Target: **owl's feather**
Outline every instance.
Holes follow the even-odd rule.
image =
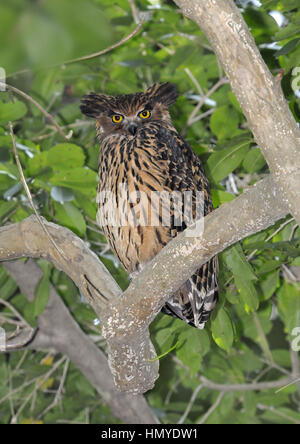
[[[191,192],[193,199],[191,205],[195,217],[195,202],[197,190],[203,192],[203,214],[207,214],[213,209],[209,191],[209,185],[200,161],[192,149],[180,136],[172,124],[168,108],[177,98],[174,86],[167,84],[155,84],[143,93],[111,97],[92,93],[84,97],[81,108],[82,112],[97,119],[97,128],[101,146],[99,158],[99,177],[98,194],[110,191],[116,200],[117,214],[130,214],[133,219],[141,220],[142,212],[149,223],[151,210],[161,223],[163,208],[157,205],[150,208],[152,192],[178,192],[182,195],[187,191]],[[132,274],[139,271],[173,238],[187,226],[183,218],[183,206],[180,214],[182,225],[177,227],[175,216],[181,208],[172,203],[169,226],[153,226],[149,225],[143,226],[104,224],[105,202],[99,198],[98,221],[102,227],[112,249],[128,273]],[[165,313],[179,318],[198,328],[203,328],[217,302],[218,294],[217,274],[218,270],[217,258],[215,257],[199,269],[168,301],[162,310]],[[152,113],[151,118],[144,122],[137,121],[137,132],[133,135],[128,133],[125,126],[111,126],[110,121],[111,112],[124,115],[124,121],[128,118],[131,122],[142,109],[149,109]],[[144,193],[145,199],[139,201],[136,205],[129,201],[129,195],[134,192]],[[124,201],[120,196],[120,187],[125,184],[127,189]]]

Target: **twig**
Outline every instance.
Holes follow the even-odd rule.
[[[192,394],[192,395],[188,404],[185,411],[181,417],[178,422],[178,424],[184,424],[185,421],[200,391],[203,387],[203,386],[202,382],[201,384],[197,386],[197,387]]]
[[[50,404],[47,408],[38,415],[37,420],[38,420],[43,417],[46,413],[56,406],[59,401],[60,401],[67,374],[69,368],[70,360],[68,359],[67,358],[64,366],[63,375],[62,375],[60,383],[53,401]]]
[[[192,81],[196,87],[197,90],[200,95],[200,96],[204,96],[204,93],[199,83],[192,73],[189,68],[185,68],[184,70],[188,76]]]
[[[186,127],[187,128],[188,128],[194,124],[197,120],[197,114],[206,101],[217,89],[225,84],[229,83],[228,79],[224,77],[219,80],[218,81],[200,100],[190,115],[187,122]]]
[[[271,234],[264,242],[266,243],[268,242],[274,237],[286,226],[290,223],[296,219],[292,218],[280,225],[280,227]],[[246,260],[249,262],[256,254],[259,250],[258,249],[254,249],[246,258]],[[227,287],[234,278],[233,274],[229,279],[225,282],[224,287]]]
[[[211,108],[213,109],[210,109],[203,113],[195,117],[193,121],[193,124],[209,116],[214,113],[215,109],[216,108]]]
[[[23,384],[16,388],[11,390],[4,396],[0,400],[0,405],[8,399],[9,399],[14,395],[22,390],[32,384],[38,380],[39,376],[33,378],[28,381],[24,382]],[[2,382],[3,384],[3,381]]]
[[[52,122],[56,129],[59,134],[68,142],[72,135],[72,131],[67,135],[65,135],[61,128],[57,123],[51,114],[46,111],[37,101],[30,96],[24,92],[13,86],[9,85],[10,84],[0,82],[0,86],[4,86],[17,94],[21,96],[38,108],[46,118]]]
[[[137,25],[139,21],[138,13],[138,10],[134,2],[134,0],[128,0],[129,3],[132,11],[132,15],[134,20]]]
[[[3,305],[10,309],[10,310],[15,316],[17,318],[27,327],[31,327],[30,326],[20,313],[16,310],[14,306],[7,301],[1,298],[0,299],[0,306],[1,304]]]
[[[12,366],[8,365],[8,381],[9,391],[13,390],[12,389],[12,374],[11,367]],[[13,401],[14,401],[12,397],[9,398],[9,402],[10,408],[11,416],[14,416],[15,412],[14,405]]]
[[[31,206],[42,228],[49,240],[62,258],[67,261],[65,254],[61,249],[56,243],[46,227],[36,209],[32,198],[31,193],[27,184],[23,171],[19,158],[17,150],[16,143],[14,135],[12,122],[9,122],[9,127],[11,139],[12,140],[13,150],[17,165],[20,175],[21,181]]]
[[[295,384],[299,382],[300,382],[300,378],[296,378],[298,379],[295,379],[281,387],[275,392],[277,394],[282,391],[289,387],[290,386]]]
[[[144,23],[146,17],[144,13],[141,17],[140,23],[138,25],[132,32],[118,42],[105,49],[95,53],[66,61],[62,63],[55,65],[56,66],[63,65],[67,65],[73,63],[80,62],[85,60],[89,60],[103,55],[107,53],[116,48],[121,46],[128,41],[138,33],[142,27]]]
[[[207,420],[210,415],[217,409],[221,402],[225,394],[224,392],[220,392],[220,393],[217,398],[215,402],[209,409],[198,423],[199,425],[203,425]]]
[[[125,37],[118,42],[98,52],[88,55],[77,58],[62,62],[51,65],[42,69],[51,69],[56,67],[63,66],[85,60],[88,60],[96,57],[101,56],[122,45],[128,41],[138,33],[144,23],[146,16],[147,15],[143,14],[139,23],[135,30]],[[7,78],[26,73],[31,71],[29,68],[6,75]],[[3,85],[4,86],[8,86],[7,84]]]
[[[79,122],[72,123],[61,127],[62,131],[64,129],[75,128],[93,126],[94,124],[94,122],[88,121],[77,121]],[[31,139],[32,141],[36,141],[43,140],[55,134],[56,132],[55,127],[54,130],[46,134],[43,134],[45,129],[53,129],[53,126],[49,125],[45,125],[47,126],[36,136]]]
[[[181,382],[181,381],[179,378],[171,387],[167,394],[167,395],[164,401],[164,405],[167,405],[170,401],[171,397],[176,390],[178,386]]]
[[[267,406],[259,403],[257,406],[260,410],[267,410],[295,424],[300,424],[300,421],[295,419],[296,418],[291,417],[285,413],[278,410],[273,407]]]
[[[199,378],[205,387],[218,391],[224,391],[225,393],[230,392],[241,391],[241,392],[245,391],[266,390],[280,388],[289,384],[295,383],[295,379],[291,376],[281,379],[275,381],[271,381],[258,383],[234,384],[221,384],[215,383],[205,378],[200,376]]]
[[[15,415],[11,418],[11,424],[16,424],[19,416],[25,407],[26,405],[34,395],[38,389],[40,389],[44,383],[57,369],[63,362],[67,360],[65,356],[55,363],[51,369],[40,378],[39,376],[38,381],[35,386],[33,391],[29,393],[22,404],[19,408]]]
[[[295,378],[299,378],[300,374],[300,370],[299,357],[297,352],[292,349],[292,346],[290,349],[290,357],[292,369],[292,374]]]
[[[278,388],[284,388],[284,386],[290,385],[296,383],[295,378],[291,375],[285,378],[278,380],[274,381],[270,381],[258,383],[232,384],[227,383],[223,384],[214,382],[201,375],[196,375],[197,379],[199,379],[203,386],[212,390],[218,391],[226,393],[239,391],[243,392],[275,389]],[[171,356],[174,361],[188,372],[190,373],[190,369],[179,360],[176,356]]]
[[[270,362],[272,365],[274,362],[273,357],[270,349],[268,341],[262,327],[258,316],[256,312],[253,312],[253,319],[256,329],[257,330],[261,345],[261,347],[267,358]]]
[[[282,229],[293,221],[295,221],[296,220],[292,217],[280,225],[280,227],[271,234],[264,242],[266,243],[268,242],[279,233]],[[247,261],[249,261],[254,257],[258,250],[259,249],[255,249],[251,254],[246,257]]]

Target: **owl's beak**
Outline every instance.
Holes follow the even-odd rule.
[[[128,127],[127,128],[129,132],[133,135],[135,135],[137,131],[138,126],[137,125],[136,123],[132,122],[128,125]]]

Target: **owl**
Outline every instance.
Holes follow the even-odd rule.
[[[187,142],[178,134],[170,118],[169,107],[177,100],[176,87],[168,82],[153,85],[145,91],[133,94],[112,96],[103,94],[91,93],[84,96],[80,107],[83,114],[96,120],[96,131],[100,145],[99,165],[98,206],[97,220],[102,228],[112,250],[129,275],[134,276],[175,236],[189,226],[196,214],[197,196],[202,195],[201,211],[205,215],[213,209],[208,182],[201,162]],[[197,328],[202,329],[207,321],[218,300],[218,286],[217,282],[218,264],[216,256],[195,272],[176,293],[172,294],[163,308],[162,312],[180,319]]]

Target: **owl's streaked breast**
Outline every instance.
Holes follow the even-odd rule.
[[[147,132],[143,131],[133,138],[111,136],[106,138],[101,147],[99,161],[98,212],[97,218],[113,250],[128,273],[138,270],[153,258],[171,238],[171,231],[170,226],[151,226],[151,221],[161,220],[162,207],[152,198],[153,192],[163,192],[168,168],[168,159],[163,160],[151,145],[151,131],[147,136]],[[113,217],[107,221],[109,215]],[[111,213],[107,212],[111,207]]]

